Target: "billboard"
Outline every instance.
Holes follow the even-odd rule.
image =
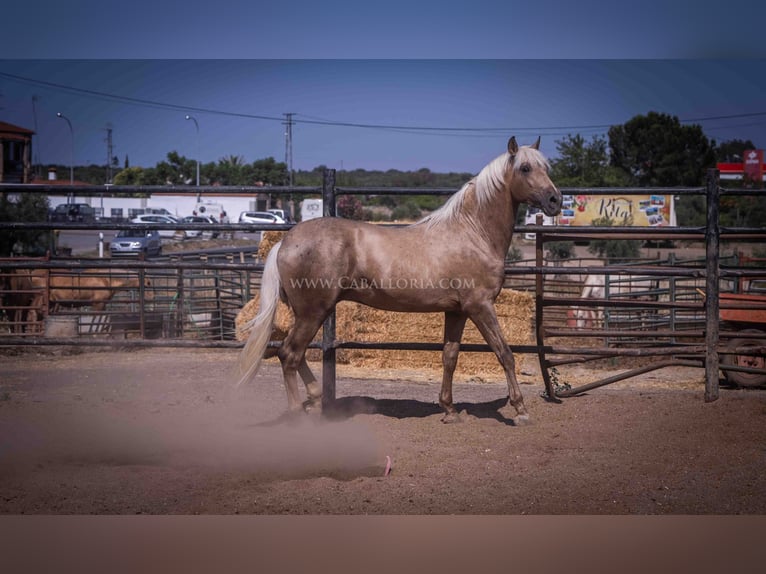
[[[564,195],[561,213],[558,217],[557,224],[567,226],[588,226],[592,225],[593,220],[605,217],[612,219],[615,225],[621,225],[630,220],[632,226],[647,227],[674,226],[676,222],[672,195],[622,195]]]

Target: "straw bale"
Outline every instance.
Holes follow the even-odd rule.
[[[339,340],[370,342],[441,342],[443,338],[443,313],[401,313],[379,310],[356,303],[344,301],[338,304],[336,310],[336,335]],[[395,369],[404,366],[410,369],[421,369],[442,372],[442,359],[440,351],[339,350],[337,357],[339,363],[370,370]],[[500,293],[495,304],[499,322],[509,345],[532,344],[534,297],[529,293],[505,289]],[[492,353],[464,353],[459,354],[458,372],[480,378],[503,376],[503,370]],[[278,308],[272,340],[283,340],[293,321],[292,311],[280,301]],[[242,310],[235,320],[238,340],[244,340],[248,334],[242,328],[257,312],[259,298],[257,294]],[[463,338],[464,343],[484,343],[482,336],[472,323],[468,321]],[[310,353],[307,360],[318,360],[318,353]],[[517,375],[522,361],[517,360]]]
[[[273,246],[282,240],[287,232],[283,231],[264,231],[262,234],[257,253],[257,257],[262,260],[265,260]]]

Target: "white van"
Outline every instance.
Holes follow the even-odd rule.
[[[305,199],[301,204],[301,221],[305,221],[316,218],[319,218],[323,216],[323,203],[322,199]]]

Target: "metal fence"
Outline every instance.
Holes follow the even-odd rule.
[[[706,368],[706,401],[717,399],[719,370],[766,374],[761,365],[743,365],[719,359],[731,355],[764,356],[763,333],[743,333],[742,325],[725,323],[721,331],[721,309],[757,309],[766,304],[756,300],[721,302],[721,292],[741,292],[766,279],[766,270],[743,260],[728,261],[720,256],[720,241],[764,241],[766,229],[721,229],[719,222],[720,198],[730,195],[756,195],[758,191],[721,189],[715,169],[709,172],[705,188],[613,189],[562,188],[563,194],[591,194],[704,196],[708,223],[703,227],[622,228],[598,227],[517,226],[516,233],[535,232],[535,260],[506,262],[506,287],[535,292],[534,345],[511,345],[513,352],[537,354],[548,398],[569,396],[650,370],[679,364]],[[233,250],[227,253],[167,257],[160,260],[134,260],[59,258],[12,258],[0,261],[0,281],[4,315],[0,324],[0,346],[53,345],[207,347],[241,347],[235,336],[235,316],[257,290],[263,266],[250,249]],[[600,261],[560,262],[547,257],[545,247],[549,242],[603,240],[705,241],[705,257],[684,261],[671,252],[665,259],[641,260],[607,266]],[[451,195],[456,189],[355,188],[335,186],[335,171],[328,170],[320,187],[194,187],[204,195],[269,193],[273,196],[322,195],[325,216],[336,216],[336,199],[342,195]],[[104,309],[73,308],[64,301],[56,313],[49,313],[52,282],[75,275],[82,279],[102,277],[107,272],[114,279],[133,274],[139,277],[139,289],[114,291]],[[441,343],[410,343],[337,341],[334,314],[323,325],[321,342],[312,346],[321,348],[324,394],[331,400],[335,395],[335,357],[337,349],[441,350]],[[554,371],[561,365],[614,357],[654,357],[654,362],[579,388],[558,387]],[[91,229],[96,230],[145,229],[145,225],[126,223],[39,223],[1,222],[5,229]],[[0,193],[59,192],[96,195],[106,192],[102,188],[0,185]],[[182,224],[183,228],[226,231],[287,230],[291,225]],[[110,186],[109,193],[177,194],[177,187]],[[33,271],[45,274],[45,284],[21,288],[10,283],[13,276]],[[599,297],[581,297],[588,278],[601,277],[603,292]],[[489,352],[486,345],[463,345],[462,351]],[[748,349],[727,346],[727,341],[736,340],[740,346],[744,337]],[[37,313],[34,323],[19,317]],[[158,229],[176,229],[168,224],[152,226]]]

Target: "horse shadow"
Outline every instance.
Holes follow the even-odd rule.
[[[391,418],[400,419],[423,418],[444,414],[444,410],[436,403],[410,399],[383,399],[366,396],[348,396],[337,398],[331,403],[323,407],[322,416],[324,420],[336,422],[346,420],[358,415],[380,415]],[[480,419],[490,419],[511,426],[516,426],[514,420],[503,415],[499,410],[508,404],[508,397],[490,401],[474,403],[462,402],[455,403],[455,407],[462,422],[468,417]],[[260,424],[264,426],[270,426],[292,421],[296,417],[306,417],[305,413],[289,413],[285,412],[277,418]]]

